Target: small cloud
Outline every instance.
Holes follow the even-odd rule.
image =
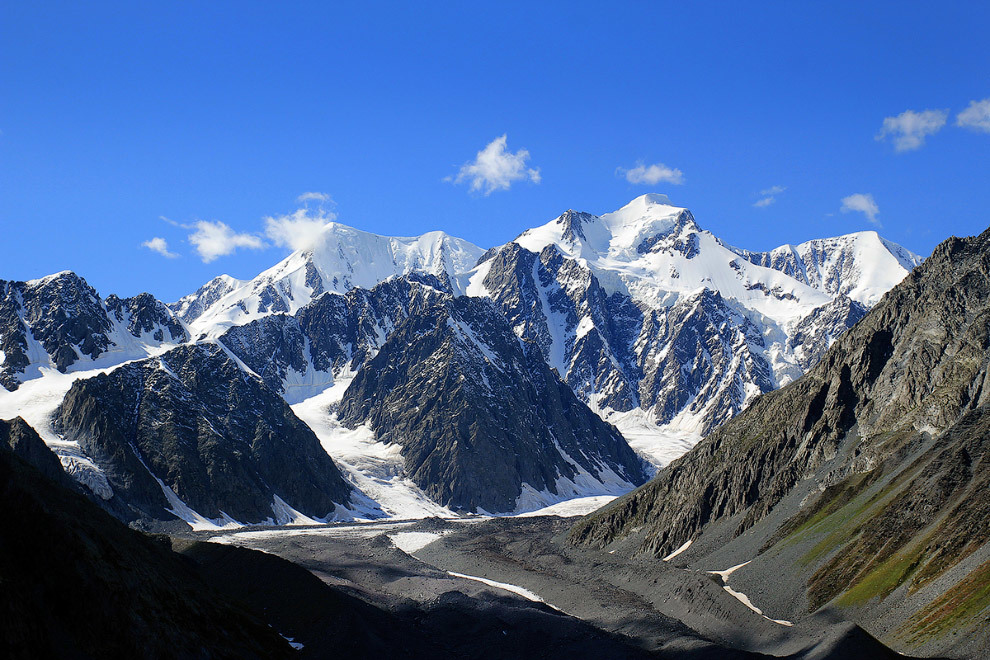
[[[979,101],[972,101],[968,107],[957,115],[956,120],[956,126],[970,129],[978,131],[990,133],[990,98]]]
[[[880,226],[877,216],[879,212],[879,208],[871,194],[857,193],[846,197],[841,200],[842,204],[840,209],[842,213],[855,212],[862,212],[870,222],[878,226]]]
[[[508,190],[513,182],[528,179],[534,183],[540,183],[541,177],[539,169],[526,168],[526,162],[531,157],[527,149],[521,149],[515,153],[506,150],[507,135],[503,134],[495,139],[482,150],[478,152],[474,161],[466,163],[461,167],[456,177],[446,177],[444,181],[450,181],[456,184],[470,182],[469,191],[482,191],[485,197],[498,190]]]
[[[903,152],[918,149],[923,146],[927,136],[935,134],[945,125],[948,115],[948,110],[927,110],[920,112],[908,110],[899,115],[885,118],[880,132],[874,138],[880,142],[890,135],[893,139],[896,152]]]
[[[309,247],[326,226],[336,218],[336,214],[321,209],[312,214],[308,209],[298,209],[293,213],[280,216],[270,216],[265,218],[265,229],[267,237],[276,245],[282,247],[288,247],[294,250],[301,250]]]
[[[168,248],[167,241],[163,238],[159,237],[155,237],[142,243],[141,246],[149,249],[167,258],[172,259],[177,258],[181,255],[169,251]]]
[[[191,229],[192,227],[191,225],[183,224],[175,221],[164,216],[159,216],[159,219],[173,226],[182,228],[187,229]]]
[[[684,183],[683,172],[676,168],[671,168],[661,163],[646,165],[641,161],[637,161],[637,166],[631,169],[618,168],[617,173],[625,177],[629,183],[638,184],[655,185],[661,181],[677,185],[681,185]]]
[[[782,193],[787,189],[783,186],[776,185],[762,191],[758,194],[763,197],[753,204],[754,207],[759,208],[765,208],[776,202],[776,196]]]
[[[320,192],[305,192],[297,197],[297,203],[306,204],[307,202],[314,201],[318,202],[322,204],[333,201],[329,194]]]
[[[197,221],[194,225],[196,231],[187,238],[193,245],[204,263],[209,263],[219,257],[231,254],[239,248],[258,249],[265,247],[264,242],[257,236],[245,233],[237,233],[224,223],[220,222]]]

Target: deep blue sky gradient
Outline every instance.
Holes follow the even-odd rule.
[[[263,216],[291,212],[303,191],[332,194],[339,221],[368,231],[408,236],[439,228],[490,248],[571,208],[598,213],[614,210],[642,192],[666,192],[675,203],[691,208],[700,224],[729,242],[753,250],[874,227],[860,214],[839,214],[840,199],[857,192],[872,194],[880,207],[881,235],[925,255],[945,236],[977,234],[990,224],[990,135],[953,127],[955,116],[973,100],[990,97],[989,3],[682,3],[249,3],[12,3],[0,10],[0,221],[3,246],[1,279],[26,279],[69,268],[81,274],[103,294],[148,291],[172,301],[221,272],[249,278],[287,254],[284,248],[240,252],[204,265],[186,241],[188,231],[161,221],[219,220],[242,232],[262,232]],[[511,151],[526,148],[543,179],[484,196],[443,180],[502,133]],[[896,153],[891,143],[874,140],[885,117],[928,108],[949,109],[949,123],[916,152]],[[684,171],[684,185],[632,186],[615,171],[639,161],[664,163]],[[138,246],[152,236],[163,236],[182,258],[168,260]],[[776,185],[788,187],[769,208],[753,208],[760,190]]]

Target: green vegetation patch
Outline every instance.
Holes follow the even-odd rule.
[[[805,566],[815,563],[832,550],[846,544],[859,536],[863,524],[876,513],[877,509],[886,505],[897,493],[900,482],[892,482],[870,498],[864,494],[854,495],[857,490],[862,490],[863,485],[852,480],[863,481],[867,475],[854,475],[842,483],[849,484],[848,492],[839,492],[840,499],[847,501],[844,505],[822,516],[817,521],[813,518],[796,530],[795,535],[800,533],[804,530],[810,533],[823,533],[827,535],[799,560]],[[822,513],[832,507],[824,507]]]
[[[915,644],[959,630],[976,623],[977,618],[984,615],[984,625],[990,625],[990,615],[987,611],[990,607],[990,561],[987,561],[909,620],[901,634],[909,638],[909,643]]]
[[[895,554],[887,559],[857,582],[853,587],[842,594],[837,603],[840,607],[853,606],[862,604],[876,597],[885,598],[898,587],[906,582],[922,563],[925,558],[924,546],[919,544],[908,550]]]

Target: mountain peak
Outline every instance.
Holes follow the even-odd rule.
[[[659,205],[673,206],[668,196],[669,195],[658,193],[646,193],[633,199],[627,206],[634,204]]]
[[[192,327],[195,335],[219,336],[226,328],[279,312],[292,314],[324,292],[345,293],[355,287],[369,289],[389,278],[414,272],[425,272],[442,278],[469,271],[483,254],[483,250],[468,242],[439,231],[431,231],[420,236],[396,237],[379,235],[335,222],[325,224],[308,244],[249,281],[217,281],[215,286],[207,285],[191,297],[182,298],[178,312]]]

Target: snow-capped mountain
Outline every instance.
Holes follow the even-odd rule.
[[[173,308],[182,319],[189,324],[195,337],[217,337],[231,326],[240,325],[279,312],[292,314],[325,292],[344,293],[356,287],[368,289],[389,278],[417,271],[448,278],[472,268],[484,251],[473,244],[440,231],[430,232],[417,237],[386,237],[362,231],[337,223],[328,223],[308,249],[295,251],[273,267],[247,282],[224,276],[213,280],[198,291],[174,304]]]
[[[188,335],[182,324],[165,304],[146,293],[124,300],[112,294],[104,301],[85,280],[73,273],[66,271],[28,282],[0,281],[0,385],[12,392],[26,380],[39,377],[44,370],[56,370],[62,373],[118,364],[127,360],[144,357],[168,345],[175,345],[188,341]]]
[[[832,238],[816,239],[796,245],[784,245],[767,252],[753,252],[736,248],[730,248],[753,263],[778,270],[832,296],[844,295],[868,307],[872,307],[889,290],[901,281],[908,272],[921,263],[921,257],[881,237],[874,231],[864,231]]]
[[[647,480],[642,463],[615,428],[603,422],[552,373],[538,353],[517,340],[499,309],[487,299],[440,297],[400,324],[373,358],[357,374],[340,402],[339,417],[347,427],[369,424],[381,441],[401,445],[408,475],[433,500],[449,508],[472,511],[511,512],[573,496],[623,492]]]
[[[108,491],[102,494],[110,511],[127,520],[167,520],[174,515],[194,525],[255,522],[284,523],[300,518],[327,518],[349,504],[350,489],[312,431],[294,415],[288,405],[258,379],[246,375],[217,344],[183,345],[159,356],[129,363],[107,373],[75,381],[54,415],[54,429],[68,442],[76,442],[107,476]]]
[[[618,211],[600,216],[570,211],[542,226],[526,231],[507,245],[489,251],[475,269],[456,278],[458,290],[470,296],[490,297],[502,307],[518,335],[536,342],[547,361],[581,398],[615,423],[658,426],[699,436],[741,411],[755,396],[789,383],[810,367],[835,338],[859,319],[881,292],[897,283],[920,258],[870,232],[816,241],[763,254],[731,248],[709,232],[702,230],[688,210],[672,205],[665,196],[652,194],[637,198]]]
[[[271,409],[280,396],[314,433],[354,488],[349,515],[453,515],[452,509],[521,511],[575,496],[616,492],[642,480],[629,446],[655,465],[668,464],[715,427],[742,411],[756,396],[791,382],[815,364],[835,339],[858,320],[885,290],[896,283],[921,259],[870,231],[757,253],[729,246],[698,225],[691,213],[660,195],[643,195],[614,212],[599,216],[571,211],[488,252],[438,231],[414,238],[386,238],[331,222],[314,242],[249,281],[221,275],[170,307],[145,294],[127,299],[100,296],[75,274],[63,273],[30,282],[0,283],[0,418],[22,415],[57,453],[64,467],[104,504],[139,481],[148,488],[123,498],[130,515],[158,516],[170,509],[202,524],[220,524],[233,509],[246,521],[289,518],[290,508],[323,518],[329,500],[301,499],[290,506],[285,487],[255,489],[187,474],[176,482],[171,465],[194,459],[180,453],[198,417],[239,456],[236,442],[251,424],[244,419],[224,430],[223,405]],[[176,396],[159,398],[164,408],[188,411],[179,416],[149,408],[138,421],[139,450],[100,438],[111,421],[134,415],[120,385],[135,382],[154,401],[160,385]],[[215,401],[209,371],[241,372],[253,392]],[[180,361],[186,372],[171,380],[173,348],[186,342],[207,351]],[[254,428],[275,429],[293,414],[278,412]],[[258,457],[243,474],[265,475],[267,457]],[[104,407],[99,425],[86,422],[93,400]],[[122,395],[108,398],[95,384],[112,383]],[[478,463],[469,451],[483,451],[490,461]],[[251,503],[235,504],[241,491],[250,492]]]
[[[550,244],[556,246],[563,255],[579,261],[593,272],[607,293],[617,292],[630,296],[635,302],[654,309],[670,306],[685,295],[691,295],[703,287],[712,290],[778,322],[785,322],[802,316],[812,309],[828,302],[831,297],[785,274],[741,260],[714,236],[699,227],[689,210],[672,205],[665,195],[649,194],[637,198],[619,210],[600,216],[570,211],[543,226],[526,231],[513,241],[524,249],[538,253]]]

